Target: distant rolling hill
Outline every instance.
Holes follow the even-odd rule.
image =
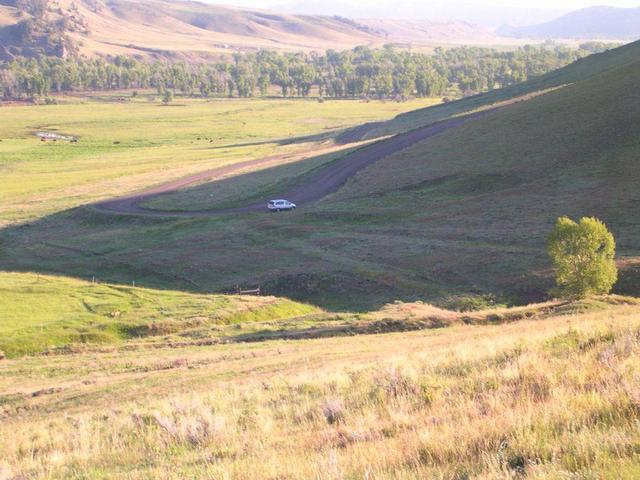
[[[583,9],[565,15],[553,21],[530,26],[518,27],[512,27],[506,26],[499,29],[498,34],[502,36],[521,38],[593,39],[640,39],[640,8],[620,8],[601,6]]]
[[[285,51],[317,51],[329,49],[341,50],[363,45],[379,47],[387,43],[411,44],[418,47],[445,44],[462,44],[491,45],[503,43],[518,43],[518,40],[501,38],[487,28],[459,21],[442,21],[375,19],[354,20],[337,16],[319,15],[284,14],[263,10],[207,4],[193,1],[175,0],[51,0],[46,14],[34,23],[32,16],[16,9],[16,0],[0,0],[0,60],[19,55],[34,56],[42,54],[62,56],[77,52],[88,56],[103,55],[137,55],[147,57],[172,57],[190,59],[204,59],[232,53],[269,49]],[[37,5],[40,0],[22,0],[22,4],[32,2]]]
[[[64,19],[65,35],[78,46],[80,53],[90,55],[123,54],[127,55],[201,57],[215,56],[236,51],[248,51],[265,48],[289,51],[350,48],[354,46],[382,44],[385,39],[368,31],[366,27],[344,18],[313,15],[291,15],[187,1],[155,0],[61,0],[55,4],[50,3],[45,21],[53,25]],[[16,26],[20,21],[11,0],[0,0],[0,38],[5,49],[18,55],[24,47],[20,30]]]
[[[377,34],[381,35],[390,41],[400,43],[424,45],[441,44],[458,44],[493,45],[504,43],[504,38],[500,38],[490,29],[466,22],[449,20],[435,21],[420,19],[408,19],[404,20],[371,18],[366,19],[358,19],[357,23],[367,27]]]
[[[515,25],[529,25],[549,21],[572,10],[559,3],[553,8],[536,7],[535,5],[519,6],[493,5],[499,2],[475,2],[467,0],[414,0],[374,1],[369,2],[336,0],[282,0],[278,3],[274,0],[272,9],[279,11],[300,14],[342,15],[352,18],[369,18],[396,21],[427,19],[433,22],[447,22],[453,19],[487,28],[494,29],[504,24]]]

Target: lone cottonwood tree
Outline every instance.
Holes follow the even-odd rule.
[[[577,299],[594,294],[605,294],[610,292],[617,279],[617,268],[615,262],[615,240],[603,222],[595,218],[584,217],[577,223],[567,217],[560,217],[548,239],[548,251],[554,263],[556,274],[557,293],[564,298]]]

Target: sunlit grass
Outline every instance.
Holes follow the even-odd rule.
[[[251,345],[139,350],[15,360],[0,364],[0,402],[4,417],[0,430],[0,465],[6,473],[33,478],[231,478],[235,479],[468,478],[636,478],[640,468],[637,454],[640,399],[637,380],[640,373],[640,315],[634,305],[602,312],[524,321],[498,326],[461,326],[424,332]]]
[[[112,345],[133,338],[153,337],[178,333],[185,335],[191,330],[204,331],[231,324],[290,319],[319,312],[318,308],[273,297],[253,297],[222,295],[197,295],[173,291],[166,291],[105,284],[41,275],[0,272],[0,350],[9,357],[92,344]]]
[[[434,99],[418,99],[403,103],[376,101],[375,106],[356,100],[318,102],[313,100],[251,99],[223,99],[209,100],[176,99],[172,106],[141,100],[124,103],[91,100],[53,105],[3,107],[0,128],[0,224],[32,218],[99,199],[119,195],[172,178],[243,160],[316,147],[319,142],[346,128],[369,121],[387,119],[403,112],[435,103]],[[78,143],[41,141],[34,135],[40,130],[78,136]],[[293,140],[289,145],[280,145],[282,140]],[[320,136],[305,140],[306,136]]]

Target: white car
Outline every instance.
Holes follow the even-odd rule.
[[[296,205],[293,203],[283,199],[273,200],[269,201],[268,206],[269,211],[278,211],[276,212],[283,211],[292,210],[296,209]]]

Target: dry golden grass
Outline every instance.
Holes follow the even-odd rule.
[[[368,33],[331,17],[287,15],[227,6],[210,5],[192,2],[170,2],[163,0],[150,0],[142,2],[114,1],[85,3],[61,0],[60,4],[64,10],[76,5],[79,17],[88,25],[89,34],[72,33],[72,37],[78,41],[82,53],[90,55],[105,55],[130,54],[145,55],[170,52],[177,55],[209,57],[227,55],[240,50],[248,51],[263,48],[282,50],[323,50],[328,48],[341,49],[351,48],[357,45],[382,45],[386,41],[384,37]]]
[[[409,333],[204,348],[117,350],[110,352],[5,361],[0,364],[0,469],[6,478],[155,478],[277,479],[560,478],[637,478],[640,473],[638,420],[640,412],[640,312],[637,306],[623,305],[599,312],[486,326],[463,326]]]
[[[0,5],[0,27],[9,25],[13,25],[17,20],[17,11],[15,8],[3,5]]]

